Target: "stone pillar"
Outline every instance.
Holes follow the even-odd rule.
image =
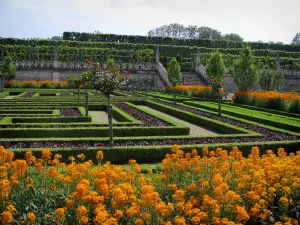
[[[200,57],[200,52],[201,51],[197,50],[196,59],[196,73],[200,73],[200,64],[201,66]]]
[[[159,63],[159,59],[160,53],[159,52],[159,48],[157,45],[156,50],[156,63]]]

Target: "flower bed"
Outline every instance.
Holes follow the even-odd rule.
[[[119,104],[115,104],[115,106],[138,120],[142,121],[144,126],[169,126],[169,124],[155,117],[145,113],[142,111],[134,108],[122,103],[117,103]]]
[[[82,116],[79,110],[74,108],[64,108],[66,109],[62,109],[61,112],[61,117],[77,117]]]
[[[220,148],[213,151],[203,148],[200,155],[195,149],[185,155],[178,145],[172,145],[172,154],[167,154],[160,166],[162,172],[154,175],[150,168],[147,175],[141,173],[141,168],[135,160],[129,160],[129,169],[107,163],[102,165],[103,151],[98,151],[96,157],[99,164],[93,165],[91,161],[86,161],[86,156],[82,154],[70,157],[67,164],[59,162],[62,156],[58,154],[53,155],[49,149],[44,149],[39,160],[30,152],[25,153],[25,160],[13,160],[13,153],[6,150],[0,145],[0,221],[4,224],[11,224],[15,221],[28,224],[172,224],[274,224],[279,221],[288,224],[298,224],[298,213],[300,190],[300,152],[292,153],[288,157],[283,148],[279,148],[276,156],[270,149],[264,156],[260,156],[258,147],[253,147],[251,153],[248,158],[243,158],[241,153],[236,146],[229,152]]]
[[[24,81],[13,80],[5,82],[5,87],[8,88],[46,88],[53,89],[68,88],[68,82],[66,81],[61,81],[43,80],[39,80],[41,81],[35,80],[30,80]]]
[[[174,88],[171,86],[166,86],[166,92],[169,93],[173,93],[173,89],[175,89],[175,91],[177,94],[181,94],[183,95],[199,97],[206,98],[216,98],[215,94],[213,93],[212,88],[211,86],[193,85],[178,85]]]
[[[299,94],[290,92],[291,93],[282,93],[273,91],[263,92],[251,92],[253,91],[241,92],[240,91],[235,93],[233,97],[233,101],[236,103],[251,105],[278,110],[289,112],[298,113],[300,113],[300,96]]]
[[[35,94],[32,92],[28,92],[21,97],[31,97]]]

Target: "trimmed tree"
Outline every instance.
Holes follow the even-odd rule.
[[[88,96],[87,89],[90,85],[92,80],[92,77],[93,75],[91,71],[86,71],[88,72],[83,72],[81,75],[81,77],[82,83],[85,89],[85,104],[86,112],[85,116],[88,116],[88,104],[89,106],[88,100]]]
[[[144,85],[146,90],[146,95],[148,98],[148,90],[151,85],[153,85],[154,81],[153,83],[153,77],[151,76],[146,76],[148,77],[144,77],[143,82]]]
[[[256,70],[255,59],[253,55],[253,53],[250,47],[248,46],[244,46],[242,53],[239,57],[238,59],[234,60],[233,64],[231,68],[231,73],[234,79],[235,84],[237,85],[240,91],[246,91],[250,89],[259,79],[259,78],[258,74]]]
[[[266,65],[259,69],[258,71],[260,79],[260,83],[259,81],[262,90],[268,90],[266,91],[275,90],[279,90],[280,86],[284,83],[284,75],[282,71],[280,70],[276,71],[276,70],[270,68],[270,67]]]
[[[118,88],[121,84],[121,82],[117,77],[117,75],[107,71],[97,71],[94,76],[94,81],[93,79],[94,86],[96,89],[100,91],[103,95],[107,97],[108,101],[108,110],[109,130],[109,135],[110,139],[109,142],[109,146],[112,147],[114,143],[113,140],[113,124],[112,120],[113,116],[113,110],[111,104],[111,94],[113,94],[114,90]]]
[[[177,61],[176,58],[172,58],[169,62],[168,65],[168,77],[171,84],[173,88],[173,94],[174,104],[176,104],[175,86],[180,83],[182,78],[181,77],[181,69],[180,65]]]
[[[0,62],[0,72],[1,88],[1,92],[3,92],[4,88],[4,80],[8,80],[14,78],[16,74],[16,68],[12,63],[12,58],[10,56],[6,56],[3,61]]]
[[[212,85],[213,90],[217,93],[218,93],[218,115],[221,116],[221,103],[222,95],[221,91],[224,84],[224,82],[226,70],[225,64],[221,53],[217,51],[218,52],[213,53],[208,61],[206,68],[206,72],[208,80]]]

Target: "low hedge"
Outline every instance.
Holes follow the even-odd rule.
[[[114,117],[117,121],[122,122],[129,122],[140,123],[142,122],[138,120],[133,117],[120,109],[114,106],[113,107],[113,119]]]
[[[0,93],[0,99],[3,98],[7,97],[8,95],[9,97],[9,92],[7,91]],[[1,101],[2,101],[2,100],[1,99]]]
[[[109,128],[63,128],[59,129],[55,128],[9,128],[5,129],[0,129],[0,137],[5,138],[28,138],[51,137],[107,137],[109,134]],[[179,135],[189,135],[189,127],[124,127],[113,127],[114,136],[118,137],[141,136],[156,136]]]
[[[53,156],[55,153],[62,154],[64,162],[65,160],[66,162],[69,156],[75,156],[79,154],[84,153],[87,159],[90,159],[96,161],[96,154],[98,150],[102,150],[104,154],[104,161],[109,161],[113,163],[127,163],[131,159],[135,159],[139,163],[147,163],[161,162],[161,160],[165,158],[165,155],[171,153],[171,146],[142,146],[120,147],[104,148],[100,147],[86,148],[58,148],[51,151]],[[256,146],[260,148],[260,153],[263,154],[267,150],[273,150],[275,153],[279,147],[284,147],[287,153],[295,151],[300,148],[300,141],[280,141],[282,142],[246,143],[214,144],[204,145],[200,144],[196,145],[182,145],[181,148],[184,152],[191,152],[192,149],[196,149],[200,155],[202,147],[207,147],[211,150],[215,150],[218,146],[228,150],[235,146],[239,147],[239,150],[243,152],[243,156],[248,156],[251,150],[252,146]],[[24,154],[29,150],[27,149],[8,149],[14,152],[16,158],[24,158]],[[41,157],[41,149],[30,149],[36,157]]]
[[[291,117],[300,119],[300,114],[284,112],[285,111],[280,111],[272,109],[264,108],[253,106],[243,104],[231,103],[225,103],[226,105],[230,105],[244,108],[254,110],[256,110],[269,113],[281,115]]]
[[[6,110],[0,110],[0,114],[51,114],[54,112],[51,110],[41,110],[43,109],[39,110],[38,109],[34,110],[19,110],[21,109],[15,110],[10,109]]]
[[[125,103],[128,105],[147,114],[157,118],[171,125],[176,126],[186,126],[182,123],[180,123],[174,120],[167,118],[164,116],[157,113],[154,113],[145,109],[141,108],[140,107],[130,103]]]
[[[163,112],[165,113],[181,119],[188,122],[198,125],[202,127],[218,133],[225,134],[236,134],[253,133],[253,132],[242,128],[231,125],[208,118],[196,115],[192,113],[183,111],[178,109],[167,106],[151,101],[145,101],[145,105]]]
[[[283,123],[279,121],[275,121],[269,120],[265,118],[261,118],[257,116],[254,116],[250,114],[245,114],[241,112],[231,110],[222,108],[222,113],[225,114],[240,118],[242,118],[248,120],[253,121],[267,125],[274,127],[276,127],[282,129],[296,132],[300,132],[300,126],[284,123]],[[197,108],[202,108],[215,112],[217,112],[217,108],[216,108],[212,106],[205,105],[201,105],[197,103],[191,102],[186,102],[184,103],[193,106],[194,106]]]
[[[67,123],[84,122],[91,122],[91,117],[59,117],[49,118],[37,117],[33,118],[27,117],[29,118],[12,118],[12,123]]]

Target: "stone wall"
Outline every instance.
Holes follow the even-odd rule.
[[[25,80],[47,80],[66,81],[68,76],[69,75],[78,75],[84,71],[76,70],[48,70],[44,69],[40,70],[36,69],[31,69],[33,70],[19,70],[17,71],[15,79],[18,80],[24,81]],[[141,87],[142,86],[142,82],[145,76],[152,76],[155,84],[155,89],[161,88],[164,86],[158,75],[154,72],[140,71],[136,73],[131,76],[137,77],[138,81],[138,85]]]
[[[281,90],[286,92],[291,91],[296,91],[300,92],[300,77],[286,77],[284,83],[280,89]],[[225,80],[224,90],[227,92],[236,92],[238,89],[233,79],[230,75],[226,75]],[[260,88],[261,87],[257,84],[252,87],[253,90],[259,90]]]

